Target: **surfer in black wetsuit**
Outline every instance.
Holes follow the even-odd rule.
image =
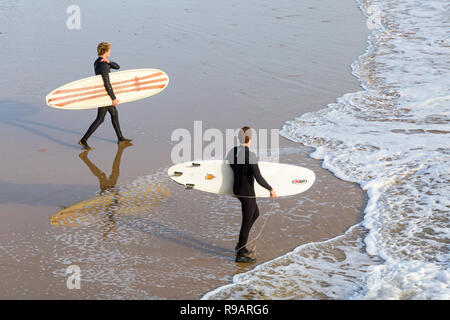
[[[104,83],[105,88],[112,101],[112,105],[98,108],[97,116],[95,120],[91,125],[88,130],[79,142],[79,145],[83,147],[83,149],[88,150],[92,149],[87,143],[88,139],[92,134],[104,120],[107,112],[110,112],[112,123],[118,139],[118,143],[125,142],[130,142],[133,140],[124,138],[121,131],[118,118],[118,112],[116,108],[120,101],[116,97],[114,93],[110,82],[109,73],[111,68],[116,69],[121,68],[118,64],[112,61],[108,60],[111,52],[111,45],[106,42],[102,42],[97,46],[97,51],[99,56],[94,63],[95,73],[97,75],[101,75]]]
[[[277,198],[276,193],[261,175],[260,172],[256,155],[249,150],[249,146],[251,138],[251,127],[243,127],[239,133],[239,140],[241,145],[233,148],[227,155],[227,159],[233,171],[234,176],[233,191],[234,195],[238,198],[241,203],[242,211],[242,223],[239,236],[239,241],[235,248],[236,252],[236,262],[253,262],[257,260],[247,255],[251,252],[244,246],[246,246],[250,230],[259,215],[259,210],[256,201],[254,186],[255,179],[261,186],[270,191],[271,198]]]

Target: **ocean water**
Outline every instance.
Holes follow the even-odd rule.
[[[202,299],[450,299],[450,137],[450,3],[445,0],[358,0],[357,4],[368,19],[371,30],[366,51],[352,65],[352,74],[361,81],[361,91],[345,94],[322,110],[305,114],[284,124],[281,130],[282,137],[316,148],[311,157],[323,160],[323,167],[331,171],[339,178],[358,183],[367,193],[369,198],[362,223],[352,227],[339,237],[323,242],[304,244],[284,256],[260,265],[248,272],[235,275],[231,283],[204,295]]]

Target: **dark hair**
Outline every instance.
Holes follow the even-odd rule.
[[[248,143],[250,140],[252,136],[252,132],[251,127],[247,126],[243,126],[239,131],[238,137],[241,144],[242,143]]]

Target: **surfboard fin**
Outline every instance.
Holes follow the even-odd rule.
[[[201,166],[200,165],[199,163],[194,163],[193,161],[192,166],[197,167]]]
[[[176,170],[173,174],[173,176],[176,176],[177,177],[182,175],[184,173],[177,171]]]
[[[193,189],[195,185],[193,184],[186,184],[186,189],[189,190]]]

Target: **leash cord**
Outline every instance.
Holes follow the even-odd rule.
[[[261,235],[265,227],[267,222],[269,219],[271,215],[270,215],[267,213],[265,213],[264,216],[268,216],[265,220],[261,229],[257,236],[250,241],[249,241],[245,244],[239,248],[234,251],[237,252],[246,246],[256,241]],[[275,204],[275,198],[272,198],[272,207],[270,211],[268,212],[272,212],[274,208]],[[253,198],[257,198],[254,196],[243,196],[242,197]]]

